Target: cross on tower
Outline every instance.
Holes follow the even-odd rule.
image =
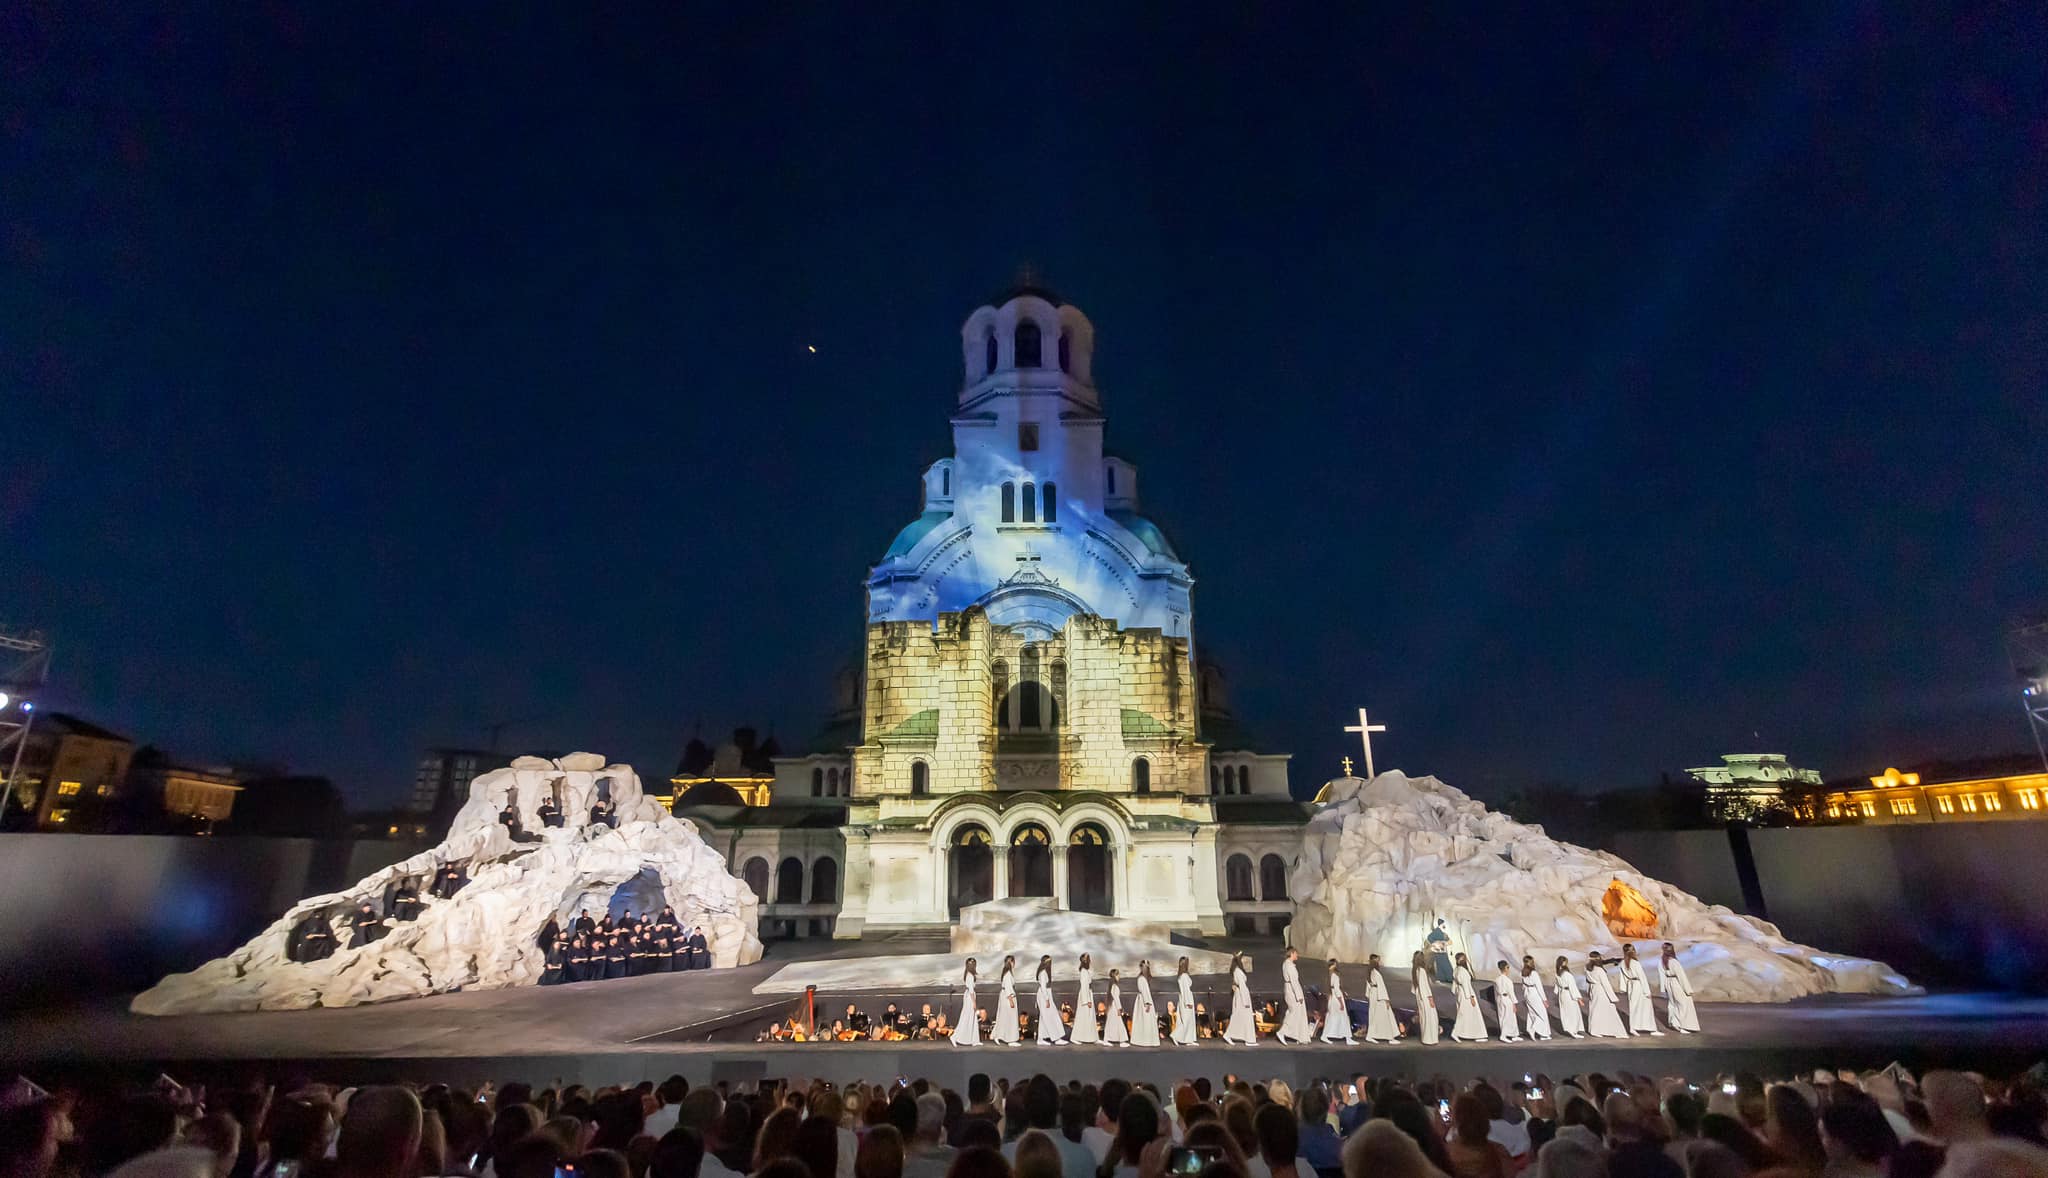
[[[1344,728],[1347,733],[1360,733],[1362,741],[1368,780],[1376,776],[1372,753],[1371,734],[1375,732],[1383,732],[1387,730],[1386,726],[1371,724],[1368,719],[1367,709],[1360,708],[1358,714],[1358,724]]]
[[[1347,777],[1352,776],[1353,760],[1347,756],[1341,758],[1341,764],[1345,774]]]

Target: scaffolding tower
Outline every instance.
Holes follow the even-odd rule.
[[[50,644],[40,631],[18,631],[0,624],[0,764],[6,765],[6,777],[0,784],[0,820],[4,817],[12,798],[22,759],[36,714],[36,698],[47,679],[51,652]]]
[[[2019,681],[2021,699],[2044,771],[2048,771],[2048,619],[2015,625],[2007,634],[2008,653],[2012,668]]]

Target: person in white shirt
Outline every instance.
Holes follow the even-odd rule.
[[[1547,997],[1544,990],[1541,976],[1531,955],[1525,955],[1522,961],[1522,971],[1518,980],[1522,990],[1524,1024],[1530,1038],[1537,1041],[1548,1041],[1551,1037]]]
[[[1634,1035],[1663,1035],[1657,1026],[1651,1001],[1651,992],[1646,973],[1632,942],[1623,945],[1621,972],[1629,1031]]]
[[[1411,964],[1411,987],[1416,1009],[1416,1018],[1419,1041],[1426,1046],[1439,1043],[1441,1028],[1433,990],[1434,978],[1423,951],[1415,951]]]
[[[1368,1014],[1365,1037],[1369,1042],[1390,1043],[1400,1039],[1400,1033],[1391,1002],[1390,993],[1383,975],[1378,954],[1370,954],[1368,963],[1366,992],[1368,1005]],[[1434,1011],[1432,1002],[1429,1013],[1433,1022]]]
[[[1628,1033],[1621,1022],[1612,982],[1599,953],[1590,952],[1587,968],[1587,1030],[1593,1037],[1627,1038]]]
[[[944,1178],[957,1152],[944,1141],[946,1109],[944,1098],[938,1092],[928,1092],[917,1099],[917,1120],[915,1134],[906,1144],[902,1178]],[[707,1178],[701,1172],[698,1178]]]
[[[1500,1042],[1518,1042],[1521,1038],[1517,1016],[1517,983],[1510,975],[1508,962],[1504,959],[1497,962],[1497,972],[1493,987]]]
[[[1282,1042],[1299,1044],[1309,1042],[1310,1033],[1305,994],[1299,976],[1297,949],[1289,948],[1286,953],[1282,968],[1285,1011],[1275,1037]]]

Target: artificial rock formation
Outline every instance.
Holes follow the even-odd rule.
[[[535,984],[545,964],[536,936],[552,917],[565,929],[580,912],[650,914],[670,905],[683,928],[701,927],[717,968],[750,963],[762,955],[756,931],[757,898],[688,822],[674,818],[659,800],[644,795],[634,770],[589,752],[552,760],[529,756],[475,779],[446,839],[434,848],[371,875],[347,890],[302,901],[246,945],[189,973],[172,975],[132,1000],[134,1012],[155,1015],[343,1006],[451,991]],[[420,886],[423,909],[415,921],[384,920],[380,937],[358,945],[347,919],[366,900],[382,915],[389,889],[408,876]],[[308,914],[330,912],[339,947],[325,959],[297,963],[286,958],[292,931]],[[466,866],[470,881],[448,900],[435,899],[428,891],[435,873],[448,862]],[[588,821],[604,780],[618,816],[616,830]],[[497,817],[510,799],[536,842],[515,842]],[[566,824],[545,829],[537,811],[547,798],[556,797]]]
[[[1433,777],[1414,779],[1392,770],[1373,779],[1339,778],[1327,785],[1304,835],[1304,852],[1289,881],[1296,908],[1290,932],[1306,957],[1362,961],[1372,952],[1402,968],[1440,917],[1456,951],[1468,952],[1477,977],[1491,977],[1496,961],[1507,958],[1518,972],[1523,954],[1533,955],[1546,978],[1560,954],[1582,970],[1589,949],[1617,957],[1624,937],[1636,944],[1653,977],[1663,941],[1673,941],[1700,1000],[1772,1003],[1823,992],[1914,994],[1920,990],[1883,963],[1829,954],[1785,940],[1774,926],[1704,901],[1642,874],[1618,857],[1561,842],[1487,808]]]

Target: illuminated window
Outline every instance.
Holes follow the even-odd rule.
[[[52,825],[60,825],[66,823],[69,817],[69,813],[68,809],[53,809],[49,815],[49,820]]]
[[[1001,501],[1001,522],[1006,523],[1015,522],[1015,485],[1006,481],[1001,487],[1000,493]]]
[[[1961,801],[1962,807],[1965,812],[1974,813],[1978,811],[1978,800],[1976,796],[1967,794],[1961,796]]]
[[[1036,368],[1042,365],[1041,331],[1034,321],[1024,320],[1017,325],[1014,336],[1014,366],[1018,368]]]
[[[1039,437],[1038,424],[1034,422],[1020,422],[1018,426],[1018,450],[1033,452],[1039,450]]]
[[[1831,818],[1840,817],[1842,812],[1840,804],[1830,803],[1827,808],[1827,815]]]
[[[61,781],[56,796],[63,797],[70,797],[78,795],[83,787],[79,781]]]
[[[1021,510],[1022,522],[1029,523],[1035,522],[1036,516],[1036,487],[1031,483],[1027,482],[1022,485],[1021,492]]]
[[[1876,807],[1874,801],[1866,799],[1861,803],[1860,809],[1863,815],[1867,817],[1874,817],[1876,814]]]
[[[1937,809],[1943,814],[1951,814],[1955,812],[1954,800],[1951,796],[1943,795],[1935,799]]]
[[[2022,789],[2017,792],[2020,805],[2023,809],[2038,810],[2041,806],[2040,791],[2035,789]]]
[[[1049,482],[1042,487],[1043,507],[1043,521],[1048,524],[1057,522],[1057,484]]]
[[[104,798],[111,796],[113,791],[111,785],[106,783],[102,783],[96,787],[96,791],[97,796]]]
[[[1913,815],[1917,813],[1917,805],[1915,800],[1910,798],[1895,798],[1890,801],[1891,814],[1903,816],[1908,815]]]
[[[1981,795],[1984,808],[1987,812],[1997,812],[2002,810],[2002,798],[1997,792],[1987,792]]]

